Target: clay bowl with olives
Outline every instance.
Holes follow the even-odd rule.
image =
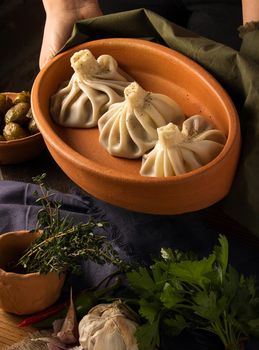
[[[30,106],[30,93],[25,91],[16,93],[8,92],[0,93],[0,165],[3,165],[21,163],[32,159],[37,156],[44,150],[45,146],[42,136],[38,129],[32,114]]]

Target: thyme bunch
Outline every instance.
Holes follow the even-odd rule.
[[[41,207],[38,212],[35,233],[40,232],[39,236],[28,248],[17,263],[25,269],[26,273],[35,272],[46,273],[54,271],[60,274],[65,271],[75,273],[80,273],[82,260],[90,260],[102,265],[106,263],[113,264],[123,269],[124,263],[119,257],[117,251],[113,248],[112,244],[105,236],[94,232],[97,229],[104,228],[105,223],[90,220],[86,223],[73,224],[72,219],[68,216],[61,216],[60,211],[62,203],[58,201],[53,201],[54,192],[52,192],[44,182],[46,173],[33,178],[34,183],[39,184],[39,190],[34,193],[38,197],[36,201]]]

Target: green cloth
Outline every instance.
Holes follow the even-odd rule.
[[[138,9],[85,20],[76,23],[71,37],[63,49],[64,50],[83,42],[104,38],[120,37],[143,38],[163,44],[189,57],[198,63],[211,73],[226,90],[234,102],[239,114],[242,133],[242,150],[239,165],[231,191],[226,198],[217,204],[224,212],[254,234],[259,237],[259,48],[259,29],[244,34],[241,49],[237,51],[224,45],[200,36],[181,27],[146,9]]]

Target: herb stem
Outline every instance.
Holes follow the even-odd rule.
[[[28,251],[28,253],[24,254],[24,257],[29,256],[31,256],[37,252],[37,250],[40,250],[43,245],[46,245],[52,241],[57,238],[60,238],[70,233],[73,233],[73,230],[69,230],[65,232],[57,232],[59,233],[47,238],[43,241],[37,244],[33,245],[33,248]]]
[[[51,192],[45,184],[43,180],[46,175],[45,173],[32,179],[39,186],[39,190],[34,192],[38,197],[36,202],[40,203],[41,207],[38,212],[35,233],[39,235],[19,260],[18,265],[22,265],[26,272],[33,272],[46,273],[53,271],[60,273],[64,272],[81,273],[82,260],[90,260],[101,265],[105,263],[117,265],[120,269],[123,264],[112,244],[105,235],[101,235],[99,231],[95,234],[94,230],[104,226],[103,223],[96,223],[90,219],[85,223],[73,224],[72,219],[67,216],[62,217],[60,210],[62,202],[52,200],[55,193]]]
[[[226,335],[223,328],[222,327],[220,320],[216,320],[218,321],[212,322],[212,329],[214,329],[214,333],[219,336],[219,337],[224,345],[225,349],[226,348],[229,342],[227,339]]]

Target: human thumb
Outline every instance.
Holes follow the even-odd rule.
[[[64,45],[70,36],[73,28],[73,23],[70,23],[57,20],[52,21],[47,18],[45,24],[43,37],[40,54],[39,61],[39,66],[41,70],[46,63],[54,57]]]

